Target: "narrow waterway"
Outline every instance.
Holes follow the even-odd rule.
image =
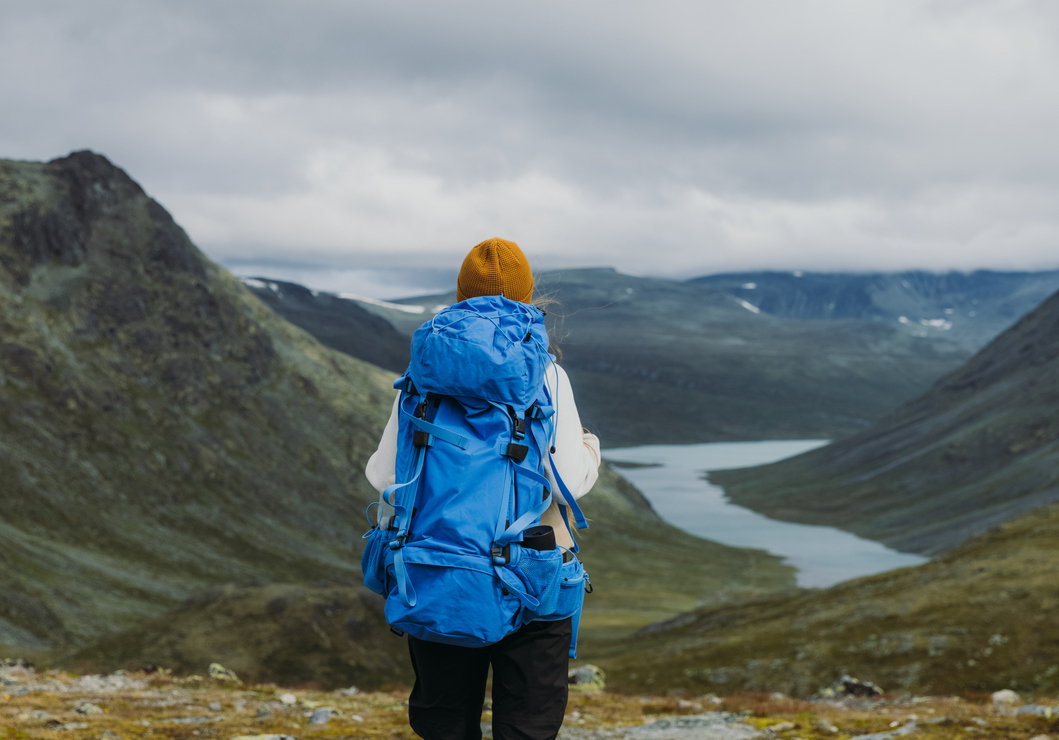
[[[716,443],[688,445],[653,445],[605,450],[602,457],[616,465],[618,472],[644,493],[659,515],[669,523],[695,535],[732,546],[762,549],[782,557],[797,569],[797,584],[806,587],[826,587],[845,580],[927,562],[922,556],[892,550],[881,544],[832,527],[799,524],[775,520],[730,502],[722,489],[706,481],[706,471],[755,466],[777,461],[825,445],[825,440]]]

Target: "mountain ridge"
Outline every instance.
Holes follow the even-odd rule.
[[[362,458],[373,444],[390,403],[386,374],[357,360],[333,353],[273,315],[229,275],[205,259],[169,215],[123,172],[98,155],[82,151],[48,164],[0,162],[0,405],[0,465],[4,536],[0,541],[5,593],[0,631],[61,646],[161,611],[197,586],[218,579],[243,580],[346,569],[353,536],[335,526],[333,512],[349,522],[355,500],[370,501],[367,483],[347,473],[350,456]],[[307,484],[318,490],[311,501],[290,492]],[[293,476],[283,460],[303,460],[310,465]]]
[[[802,320],[827,320],[854,319],[905,324],[926,331],[941,328],[950,337],[978,350],[1059,289],[1059,270],[1028,272],[1004,272],[989,270],[934,272],[915,270],[889,273],[835,273],[766,271],[718,274],[693,278],[692,282],[711,285],[753,305],[761,311],[777,316]]]

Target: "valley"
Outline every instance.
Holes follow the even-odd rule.
[[[927,393],[904,405],[869,430],[810,453],[762,468],[716,472],[710,479],[723,486],[734,501],[778,519],[834,525],[905,551],[934,555],[1018,514],[1059,499],[1059,294],[1055,294],[990,343],[963,367],[937,382]]]
[[[391,409],[394,373],[333,350],[275,314],[240,282],[205,258],[166,211],[121,170],[97,153],[81,152],[47,163],[0,161],[0,481],[0,657],[33,657],[51,664],[80,664],[102,672],[160,662],[190,673],[207,655],[256,680],[288,682],[312,679],[331,687],[355,680],[367,688],[407,678],[405,649],[381,620],[379,600],[359,585],[364,509],[377,495],[361,473]],[[703,541],[663,523],[638,492],[607,469],[584,506],[593,527],[583,534],[584,561],[598,589],[584,614],[584,642],[621,635],[703,603],[718,603],[793,587],[793,571],[774,556]],[[371,315],[348,313],[369,326],[361,341],[368,342],[380,326]]]
[[[410,680],[403,642],[389,634],[378,598],[358,583],[363,511],[376,494],[361,474],[390,410],[393,378],[405,362],[408,334],[452,296],[430,296],[398,302],[357,302],[269,279],[238,280],[206,259],[167,212],[122,171],[99,154],[80,152],[48,163],[0,161],[0,581],[0,656],[20,656],[97,673],[161,663],[186,675],[218,660],[253,682],[382,688]],[[1056,691],[1059,640],[1050,625],[1057,530],[1056,427],[1059,295],[1050,298],[997,337],[874,316],[772,315],[743,298],[702,282],[677,282],[593,269],[544,274],[539,286],[554,302],[548,314],[587,425],[602,432],[604,445],[839,438],[832,444],[769,466],[710,473],[736,503],[781,520],[836,526],[901,550],[932,555],[932,562],[817,589],[797,589],[794,569],[778,556],[701,539],[664,522],[640,492],[607,466],[584,506],[592,526],[578,536],[593,585],[582,623],[580,654],[606,668],[612,688],[623,692],[721,694],[752,690],[808,697],[848,672],[906,692]],[[1020,289],[1001,278],[989,317],[997,331]],[[1051,278],[1023,278],[1029,296]]]

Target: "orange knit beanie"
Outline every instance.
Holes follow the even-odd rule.
[[[477,244],[464,259],[457,281],[457,302],[473,297],[495,295],[502,295],[506,298],[530,304],[533,288],[533,276],[527,259],[516,243],[498,238],[493,238]]]

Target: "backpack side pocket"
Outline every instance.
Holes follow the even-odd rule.
[[[547,619],[556,609],[560,593],[560,589],[563,551],[557,548],[549,550],[539,550],[521,547],[517,561],[512,568],[526,587],[526,592],[540,602],[533,614],[526,613],[523,618],[524,622],[542,618]]]
[[[386,560],[385,556],[389,543],[396,537],[397,529],[382,529],[376,526],[370,530],[363,536],[367,541],[361,560],[364,584],[371,590],[382,595],[387,595],[386,582]]]
[[[547,621],[555,621],[567,618],[572,618],[572,636],[569,656],[573,658],[577,657],[576,649],[579,626],[585,594],[591,591],[591,587],[588,576],[579,560],[571,552],[571,560],[562,563],[559,571],[558,586],[554,610],[549,613],[541,613],[536,619]]]
[[[560,569],[560,586],[555,609],[552,615],[546,618],[555,620],[578,615],[582,609],[586,587],[587,575],[581,563],[575,555],[567,562],[563,563]]]

